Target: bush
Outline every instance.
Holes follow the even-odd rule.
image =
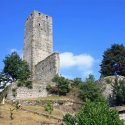
[[[61,95],[66,95],[70,90],[70,84],[69,80],[61,76],[56,75],[53,79],[52,81],[56,83],[56,86],[58,90],[58,94]]]
[[[18,88],[19,87],[23,87],[22,86],[26,87],[30,89],[32,89],[32,81],[29,80],[25,81],[20,81],[20,79],[17,83]]]
[[[75,117],[74,117],[68,113],[63,117],[63,122],[67,125],[76,125],[76,121]]]
[[[26,88],[32,89],[32,81],[29,80],[24,82],[25,83],[25,87],[28,87]]]
[[[83,83],[81,78],[75,78],[73,81],[74,84],[73,85],[77,87],[78,86],[80,86],[78,85]]]
[[[58,90],[57,86],[54,86],[48,85],[46,88],[49,93],[54,94],[58,94]]]
[[[98,101],[102,99],[103,98],[101,90],[97,84],[95,83],[85,83],[81,86],[80,91],[80,97],[84,102],[87,98],[88,99],[92,101]]]
[[[67,115],[63,118],[64,123],[67,125],[73,125],[71,124],[76,125],[76,124],[79,125],[124,125],[123,120],[122,122],[119,118],[118,112],[117,111],[112,109],[108,106],[106,102],[102,101],[104,102],[92,102],[88,100],[86,100],[86,101],[83,105],[80,110],[75,116],[76,117],[74,117]]]
[[[53,110],[53,106],[51,102],[49,100],[45,105],[44,107],[45,111],[46,111],[50,114],[51,114]]]
[[[85,83],[81,84],[80,87],[80,97],[84,102],[87,98],[88,99],[91,101],[98,101],[103,99],[104,97],[102,95],[102,91],[100,87],[96,82],[95,84],[94,76],[90,75],[89,76],[86,80]]]

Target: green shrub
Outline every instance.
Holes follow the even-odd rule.
[[[69,116],[71,115],[66,115],[63,119],[63,120],[65,124],[66,125],[73,125],[71,124],[76,125],[124,125],[123,121],[120,120],[119,115],[117,111],[112,109],[108,106],[106,102],[102,101],[103,102],[92,102],[88,100],[86,100],[86,101],[83,105],[80,110],[75,116],[76,117]]]
[[[58,94],[58,90],[57,86],[54,86],[48,85],[46,88],[49,93],[54,94]]]
[[[26,81],[25,82],[25,87],[30,88],[28,89],[32,89],[32,81],[28,81],[30,80]]]
[[[53,106],[51,102],[49,100],[45,105],[44,107],[45,111],[46,111],[50,114],[51,114],[53,110]]]
[[[78,86],[80,86],[78,85],[83,83],[83,82],[81,78],[75,78],[73,81],[74,84],[73,85],[77,87]]]
[[[92,101],[98,101],[104,99],[104,97],[102,95],[102,90],[99,85],[95,82],[94,77],[93,75],[89,75],[89,76],[84,83],[80,85],[80,97],[84,102],[87,98],[88,99]]]
[[[101,90],[97,84],[95,83],[84,83],[80,88],[80,97],[84,102],[87,98],[88,99],[92,101],[97,101],[102,99],[103,98]]]
[[[70,84],[69,80],[61,76],[56,75],[53,79],[52,81],[56,83],[56,86],[58,90],[58,94],[61,95],[66,95],[70,90]]]
[[[68,113],[63,117],[63,122],[67,125],[76,125],[76,121],[75,117],[74,117]]]

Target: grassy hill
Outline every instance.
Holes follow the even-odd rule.
[[[55,101],[57,105],[58,101],[60,104],[61,105],[55,106],[53,107],[53,111],[50,115],[49,113],[45,111],[44,107],[44,103],[42,106],[41,103],[40,103],[33,105],[33,103],[28,104],[22,104],[21,108],[17,110],[16,109],[15,104],[7,103],[4,105],[1,104],[0,107],[0,125],[59,125],[64,115],[68,112],[72,113],[71,106],[66,104],[65,104],[69,99],[70,101],[72,100],[66,97],[50,96],[52,97],[40,98],[35,98],[24,100],[17,100],[19,101],[23,101],[23,103],[26,101],[26,102],[40,101],[43,101],[45,104],[45,101],[52,101],[55,105]],[[13,120],[11,120],[10,115],[11,115],[10,108],[13,109],[15,109],[13,112]],[[61,102],[65,103],[64,104],[60,103]]]
[[[7,104],[4,105],[0,105],[0,125],[40,125],[50,123],[52,124],[53,122],[53,125],[56,124],[54,125],[58,124],[58,121],[52,118],[47,117],[43,116],[40,116],[36,114],[21,110],[14,110],[13,113],[13,120],[11,120],[10,115],[10,108],[12,109],[16,108],[11,105]],[[38,107],[34,106],[30,107],[30,106],[25,108],[30,109],[34,111],[35,110],[36,112],[36,110],[40,112],[44,111],[43,110],[43,107]],[[53,113],[53,115],[58,116],[58,114],[61,118],[63,116],[62,112],[55,110]]]

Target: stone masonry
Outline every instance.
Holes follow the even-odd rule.
[[[54,54],[55,56],[53,56],[53,40],[52,25],[52,17],[49,16],[41,13],[37,11],[33,11],[33,12],[28,18],[25,25],[25,30],[24,47],[24,61],[25,59],[28,63],[32,74],[32,79],[35,80],[39,79],[40,80],[45,80],[46,75],[48,76],[47,79],[48,80],[50,79],[51,81],[52,75],[56,75],[59,71],[59,54],[57,53]],[[50,60],[46,57],[51,57]],[[54,72],[51,73],[51,70],[53,70]],[[57,58],[55,58],[56,55]],[[54,58],[55,60],[52,59]],[[50,71],[48,70],[49,69],[50,69]],[[47,69],[48,71],[46,72]],[[48,73],[50,74],[49,76]],[[39,77],[38,75],[39,73]],[[50,78],[48,77],[50,76]],[[54,61],[51,61],[52,60]],[[40,74],[41,73],[43,74]]]
[[[59,73],[59,64],[60,60],[59,57],[59,53],[57,53],[53,52],[53,41],[52,22],[52,17],[49,16],[44,14],[37,11],[33,11],[31,15],[27,18],[25,25],[24,47],[24,60],[26,60],[29,66],[31,72],[31,76],[33,87],[33,89],[29,89],[25,87],[19,87],[19,88],[14,84],[10,87],[10,91],[8,95],[9,100],[14,98],[13,96],[12,89],[15,88],[17,93],[16,99],[29,98],[39,97],[43,97],[47,96],[47,94],[46,87],[48,83],[51,83],[52,79],[55,75]]]
[[[49,56],[44,60],[38,63],[35,67],[35,78],[36,80],[40,80],[48,82],[54,77],[54,74],[58,74],[58,72],[57,68],[59,65],[59,60],[58,62],[59,58],[59,57],[58,53],[54,53]]]

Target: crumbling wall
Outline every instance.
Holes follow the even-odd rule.
[[[51,81],[54,76],[59,73],[59,54],[58,53],[54,53],[49,56],[44,60],[38,63],[35,67],[35,79],[45,81],[49,81],[47,82]]]
[[[14,99],[24,99],[31,98],[46,97],[48,95],[47,92],[46,88],[47,84],[47,83],[40,81],[33,81],[33,88],[31,89],[26,88],[28,87],[17,87],[16,83],[14,83],[9,87],[8,96],[7,94],[7,99],[13,100]],[[14,98],[13,93],[13,89],[17,90],[16,91],[16,95]]]

